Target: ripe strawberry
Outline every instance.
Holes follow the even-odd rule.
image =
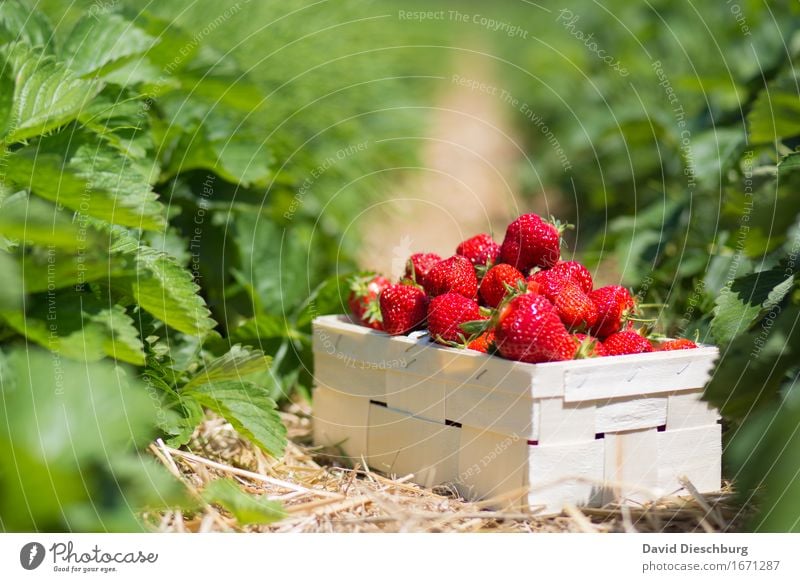
[[[684,338],[670,340],[660,344],[658,347],[658,351],[668,351],[690,349],[694,349],[698,347],[696,343],[688,339]]]
[[[508,292],[508,287],[516,289],[520,281],[525,281],[524,276],[517,269],[510,265],[506,264],[499,264],[489,269],[480,284],[479,291],[480,297],[486,305],[492,308],[496,308],[504,298]]]
[[[434,265],[426,274],[424,286],[427,294],[432,297],[451,292],[455,292],[472,299],[476,298],[478,283],[473,264],[466,257],[455,255]]]
[[[495,334],[494,330],[489,330],[480,335],[468,344],[466,348],[484,353],[488,353],[495,340]]]
[[[532,363],[568,360],[573,358],[577,350],[577,345],[558,317],[549,301],[540,295],[524,294],[511,300],[500,313],[495,331],[497,348],[502,356],[509,359]]]
[[[392,283],[386,278],[378,275],[369,275],[371,276],[355,277],[351,280],[348,304],[350,311],[357,323],[378,330],[383,330],[380,308],[378,297],[383,290]]]
[[[430,300],[427,312],[429,333],[433,339],[440,343],[455,342],[464,343],[466,333],[459,327],[462,323],[482,319],[477,301],[463,296],[457,293],[445,293]]]
[[[511,223],[508,227],[502,244],[499,258],[500,262],[511,264],[524,273],[534,267],[550,268],[560,259],[560,245],[561,239],[559,231],[555,226],[544,221],[537,214],[524,214]]]
[[[609,336],[603,341],[603,345],[606,351],[609,356],[631,354],[646,353],[654,351],[652,346],[647,339],[635,331],[629,330],[625,330],[613,334]]]
[[[528,290],[542,295],[553,303],[561,289],[572,280],[564,274],[552,269],[544,269],[536,272],[528,278]]]
[[[622,330],[624,319],[635,311],[635,303],[629,291],[623,287],[615,285],[595,289],[588,295],[598,308],[598,316],[595,324],[591,326],[591,332],[595,335],[602,338]]]
[[[406,264],[405,278],[424,286],[424,281],[427,274],[432,267],[443,259],[438,254],[432,253],[416,253],[411,255]]]
[[[577,282],[580,286],[582,291],[587,294],[591,292],[593,288],[593,282],[591,274],[584,265],[576,261],[562,261],[553,266],[549,272]]]
[[[596,323],[598,316],[598,309],[594,303],[587,294],[583,292],[579,284],[571,280],[567,280],[555,295],[554,304],[555,309],[563,323],[569,328],[579,328],[584,329],[589,328]]]
[[[483,266],[496,264],[500,250],[500,246],[492,239],[490,235],[483,233],[470,238],[459,244],[456,250],[456,254],[467,258],[475,266]]]
[[[384,330],[391,335],[398,335],[405,334],[423,325],[426,318],[428,299],[422,289],[414,285],[391,284],[380,293],[379,300]]]
[[[607,351],[600,340],[589,335],[581,333],[572,334],[573,339],[578,343],[578,349],[576,355],[576,359],[581,359],[597,357],[603,357],[608,355]]]

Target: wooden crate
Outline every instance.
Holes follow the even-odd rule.
[[[641,502],[667,494],[685,493],[679,479],[684,475],[702,492],[720,489],[721,439],[718,414],[700,399],[719,352],[715,347],[532,365],[441,346],[420,335],[393,337],[351,323],[346,316],[326,316],[315,319],[313,346],[315,355],[314,434],[316,444],[339,447],[344,455],[367,463],[374,469],[397,475],[414,474],[414,480],[422,485],[452,484],[467,498],[489,500],[497,507],[542,508],[544,513],[559,512],[565,504],[596,507],[611,501]]]

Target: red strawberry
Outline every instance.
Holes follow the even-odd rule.
[[[562,261],[553,266],[550,270],[551,273],[556,274],[565,278],[570,279],[578,283],[584,293],[590,293],[593,288],[593,282],[591,274],[585,266],[576,261]]]
[[[495,340],[495,334],[494,330],[490,330],[485,332],[469,343],[466,348],[484,353],[488,353],[488,352]]]
[[[572,280],[566,276],[552,269],[544,269],[536,272],[528,278],[528,290],[542,295],[552,302],[554,302],[556,297],[562,288]]]
[[[427,294],[432,297],[451,292],[455,292],[472,299],[476,297],[478,284],[477,277],[472,263],[464,257],[459,255],[455,255],[434,265],[426,275],[424,284]]]
[[[596,323],[590,328],[593,334],[602,338],[619,331],[622,327],[624,319],[634,311],[635,303],[629,291],[623,287],[615,285],[600,288],[591,292],[589,296],[598,308],[598,317]]]
[[[652,346],[647,339],[635,331],[629,330],[625,330],[613,334],[609,336],[603,341],[603,345],[606,351],[609,356],[631,354],[646,353],[654,351]]]
[[[454,342],[463,343],[465,334],[460,327],[462,323],[482,319],[477,301],[463,296],[457,293],[445,293],[430,300],[427,313],[428,319],[428,329],[432,338],[441,343]]]
[[[423,325],[426,318],[428,299],[422,289],[414,285],[392,284],[380,293],[379,300],[384,329],[388,334],[397,335],[405,334]]]
[[[696,343],[688,339],[684,338],[670,340],[660,344],[658,347],[658,351],[668,351],[690,349],[694,349],[698,347]]]
[[[372,276],[356,277],[351,280],[348,304],[350,311],[357,323],[378,330],[383,330],[379,301],[378,297],[383,290],[392,283],[386,278],[378,275],[370,275]]]
[[[406,265],[405,278],[424,286],[424,281],[427,274],[434,265],[443,259],[438,254],[432,253],[416,253],[411,255]]]
[[[558,317],[549,301],[540,295],[524,294],[512,299],[500,313],[495,331],[497,348],[502,356],[509,359],[533,363],[568,360],[573,358],[577,350],[577,345]]]
[[[510,265],[506,264],[499,264],[489,269],[481,282],[479,289],[480,297],[486,305],[493,308],[497,307],[507,294],[508,290],[507,286],[516,289],[520,281],[525,281],[524,276],[517,269]]]
[[[608,355],[607,351],[600,340],[589,335],[581,333],[572,334],[573,339],[578,343],[579,347],[576,355],[576,359],[580,359],[598,357],[603,357]]]
[[[544,221],[537,214],[524,214],[511,223],[507,229],[500,253],[499,261],[510,264],[524,273],[534,267],[548,268],[556,264],[560,256],[560,245],[561,239],[559,231],[555,226]]]
[[[456,250],[456,254],[467,258],[475,266],[483,266],[496,264],[500,250],[500,246],[492,239],[490,235],[483,233],[470,238],[459,244]]]
[[[588,328],[596,323],[598,315],[598,309],[594,303],[587,294],[583,292],[579,284],[571,280],[567,280],[561,287],[555,296],[554,303],[556,311],[564,324],[569,328]]]

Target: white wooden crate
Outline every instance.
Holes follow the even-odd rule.
[[[612,501],[640,502],[666,494],[685,493],[678,479],[685,475],[701,492],[720,489],[720,428],[718,414],[699,398],[719,352],[713,347],[679,351],[532,365],[440,346],[423,337],[393,337],[351,323],[346,316],[326,316],[315,319],[313,348],[315,353],[314,438],[319,445],[338,445],[343,454],[385,472],[400,475],[413,473],[417,482],[426,485],[450,483],[469,499],[489,499],[498,507],[541,507],[548,513],[560,511],[564,504],[595,506]]]

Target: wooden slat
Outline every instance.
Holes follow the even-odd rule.
[[[685,429],[666,430],[657,435],[658,454],[658,478],[660,486],[668,493],[687,494],[677,479],[684,474],[700,492],[708,492],[719,491],[721,484],[721,426],[715,423],[710,425]]]
[[[344,394],[322,385],[318,385],[313,392],[313,400],[314,404],[312,422],[314,440],[316,444],[329,446],[338,445],[342,448],[347,456],[358,459],[367,452],[367,438],[369,403],[367,399]]]
[[[542,445],[589,441],[594,440],[596,432],[595,425],[596,408],[594,404],[576,403],[565,403],[563,398],[544,398],[539,401],[539,428],[537,440]]]
[[[497,390],[488,390],[468,384],[448,384],[444,385],[446,390],[446,419],[526,440],[535,440],[539,439],[538,412],[539,402],[521,394],[517,395]]]
[[[606,434],[602,440],[604,444],[604,475],[608,485],[604,499],[606,502],[623,500],[628,501],[641,502],[658,497],[659,490],[658,429],[648,429]]]
[[[694,389],[703,387],[709,378],[717,352],[716,348],[698,348],[698,349],[612,357],[590,360],[591,366],[576,361],[565,373],[564,399],[568,401],[584,401]]]
[[[596,406],[595,433],[607,433],[664,426],[667,421],[667,412],[668,400],[666,395],[654,395],[652,396],[635,396],[624,398],[592,401]]]
[[[458,463],[459,429],[414,417],[387,407],[369,404],[369,427],[367,437],[367,452],[370,466],[387,473],[401,475],[414,474],[414,481],[428,487],[442,483],[455,481],[458,475]]]
[[[315,354],[315,361],[314,378],[317,383],[322,384],[346,394],[384,402],[386,397],[386,371],[361,361],[343,360],[333,356]]]
[[[459,459],[458,477],[455,484],[460,493],[469,499],[495,499],[497,504],[492,507],[500,509],[522,509],[527,497],[525,491],[528,467],[528,443],[524,440],[474,427],[463,425],[460,432]]]
[[[706,402],[701,400],[703,389],[688,392],[672,394],[668,396],[666,430],[689,428],[714,424],[720,418],[718,412]]]
[[[583,443],[529,446],[529,463],[528,484],[530,488],[528,502],[532,509],[536,506],[544,506],[543,514],[559,513],[567,503],[577,506],[598,506],[602,501],[603,459],[603,441],[593,440]]]
[[[387,371],[385,375],[386,383],[386,401],[389,407],[435,422],[444,423],[446,419],[446,411],[445,400],[446,392],[444,383],[431,378],[398,371]]]

